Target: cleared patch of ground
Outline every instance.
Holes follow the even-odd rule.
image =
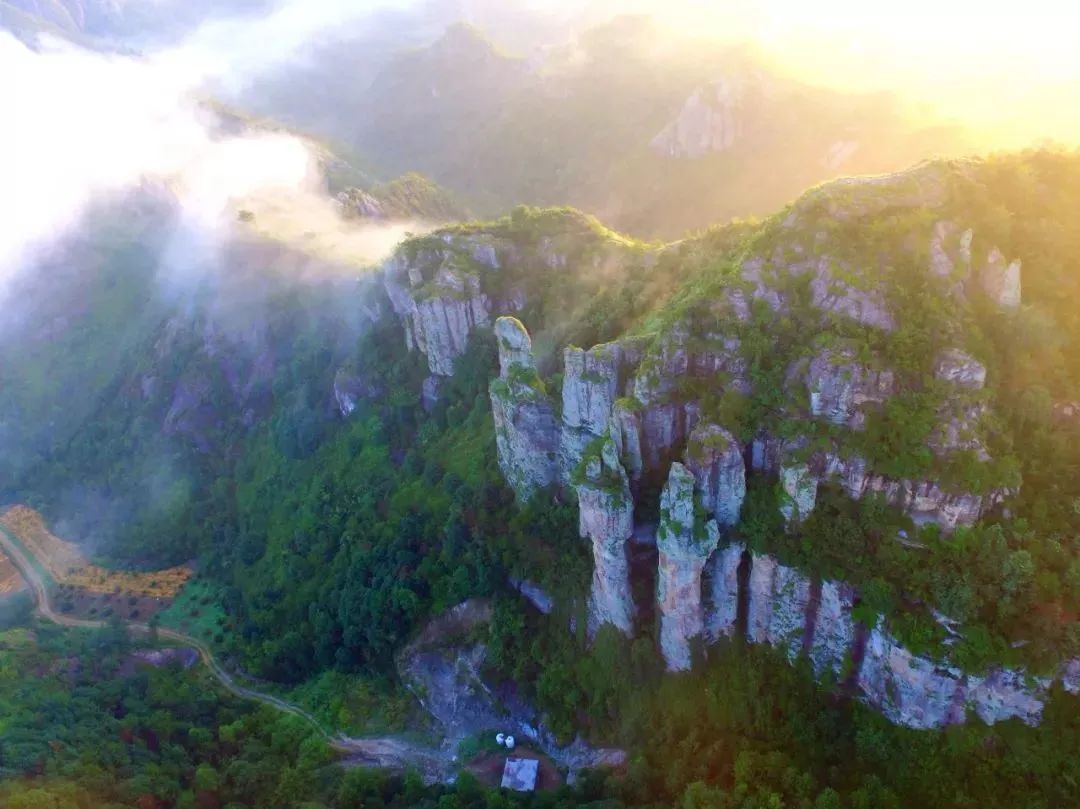
[[[26,586],[25,582],[15,566],[7,556],[0,552],[0,597],[7,596],[25,590]]]
[[[186,565],[150,572],[132,572],[108,570],[92,564],[73,543],[67,542],[49,532],[40,514],[32,509],[20,505],[11,507],[0,516],[0,521],[44,568],[58,586],[66,585],[93,594],[117,594],[154,599],[173,599],[184,586],[193,573]]]
[[[66,616],[87,620],[107,620],[115,616],[128,621],[144,623],[168,607],[173,601],[167,598],[158,598],[121,591],[107,593],[93,592],[62,583],[54,588],[51,599],[55,610]]]
[[[523,759],[535,759],[539,761],[539,767],[536,791],[554,790],[563,784],[563,779],[553,761],[541,753],[526,747],[518,747],[512,751],[490,752],[482,753],[466,764],[465,768],[486,786],[500,787],[505,762],[508,757]]]

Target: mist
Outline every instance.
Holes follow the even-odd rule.
[[[264,16],[209,21],[177,45],[138,55],[107,54],[86,50],[60,39],[41,37],[33,49],[4,31],[0,38],[0,104],[15,124],[0,128],[0,214],[6,226],[0,231],[0,295],[12,276],[76,227],[91,202],[147,183],[175,197],[180,211],[178,233],[165,269],[174,284],[185,265],[206,268],[214,245],[237,230],[237,209],[266,209],[269,222],[257,223],[262,236],[316,246],[335,259],[361,265],[376,260],[400,238],[406,227],[345,227],[326,197],[325,179],[309,142],[284,132],[253,131],[227,135],[206,101],[214,94],[239,90],[263,72],[281,67],[334,26],[401,2],[350,4],[341,0],[287,1]],[[188,239],[204,260],[178,259],[178,252]],[[320,232],[329,235],[325,246],[319,243]]]

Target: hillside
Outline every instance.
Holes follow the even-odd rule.
[[[311,256],[249,237],[228,248],[229,284],[204,286],[183,311],[159,310],[125,352],[114,348],[131,316],[110,316],[63,349],[72,367],[108,370],[106,385],[37,372],[54,402],[72,388],[93,392],[56,411],[21,410],[25,425],[64,430],[41,463],[11,473],[13,490],[116,563],[158,566],[197,558],[203,605],[223,616],[220,653],[256,676],[296,686],[313,710],[360,723],[377,693],[403,714],[397,656],[425,622],[473,596],[493,599],[491,618],[464,638],[445,637],[429,662],[447,690],[468,670],[516,711],[530,705],[540,732],[631,750],[630,777],[586,787],[624,805],[672,805],[698,794],[834,795],[857,805],[1013,805],[1035,791],[1051,806],[1074,802],[1077,740],[1080,455],[1076,235],[1070,219],[1080,182],[1080,156],[1051,151],[921,164],[908,172],[822,184],[761,222],[720,226],[678,243],[640,243],[573,209],[518,208],[502,219],[453,225],[407,239],[379,268],[321,277]],[[1,365],[16,390],[39,363]],[[939,778],[914,777],[934,765]]]
[[[454,190],[482,213],[499,213],[515,204],[572,205],[591,211],[615,227],[648,237],[673,237],[735,216],[766,215],[808,186],[839,175],[895,170],[932,155],[960,152],[966,145],[963,133],[952,127],[916,123],[900,101],[888,95],[851,95],[809,86],[772,72],[761,54],[674,35],[643,18],[627,17],[587,30],[567,45],[551,46],[522,58],[503,50],[480,30],[457,24],[431,45],[405,50],[371,75],[350,73],[347,80],[301,71],[258,84],[247,99],[264,113],[326,131],[364,155],[386,176],[417,170]],[[342,111],[328,124],[297,112],[310,92],[318,92],[321,107]]]

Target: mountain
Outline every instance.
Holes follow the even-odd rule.
[[[270,239],[260,212],[238,218],[220,248],[221,273],[171,275],[169,269],[197,267],[170,255],[175,201],[157,188],[112,202],[49,259],[43,279],[12,288],[21,305],[1,345],[5,498],[40,505],[56,528],[115,564],[153,566],[195,559],[202,608],[220,613],[217,653],[256,676],[288,684],[332,721],[378,699],[399,701],[400,656],[425,623],[473,597],[493,604],[467,632],[431,630],[407,670],[425,705],[437,682],[439,729],[491,715],[496,698],[558,750],[578,734],[640,752],[644,785],[616,777],[595,792],[628,805],[668,805],[728,782],[690,773],[660,778],[684,758],[656,738],[731,739],[708,758],[734,770],[753,747],[790,761],[807,793],[946,806],[958,796],[1008,806],[1034,793],[1072,804],[1078,664],[1080,428],[1075,210],[1080,155],[1048,151],[929,163],[895,174],[840,180],[809,190],[762,222],[725,224],[674,243],[641,243],[574,209],[519,207],[498,220],[451,225],[405,239],[380,266],[326,258],[313,237],[298,243]],[[940,779],[900,777],[881,763],[882,750],[907,773],[938,765]],[[769,769],[752,788],[782,790],[791,778]],[[815,741],[791,740],[793,720]],[[698,741],[685,761],[703,761]]]
[[[347,80],[321,74],[317,84],[303,71],[256,85],[247,100],[262,112],[319,129],[325,122],[298,113],[290,99],[317,92],[323,107],[341,111],[327,131],[370,159],[378,171],[391,175],[417,169],[462,195],[479,211],[495,215],[516,204],[569,204],[593,212],[616,227],[647,237],[671,237],[733,217],[767,213],[810,185],[844,174],[894,170],[935,154],[960,153],[968,144],[963,132],[951,126],[920,124],[899,100],[886,94],[849,94],[808,86],[774,73],[760,54],[671,33],[644,18],[622,17],[582,32],[567,44],[531,50],[525,58],[503,51],[477,28],[456,24],[432,44],[408,50],[385,62],[370,79],[362,72],[346,72]]]
[[[748,636],[805,653],[839,677],[846,654],[874,680],[856,685],[896,721],[923,727],[958,721],[969,704],[988,722],[1006,715],[1037,721],[1040,699],[1022,688],[1004,696],[987,682],[1011,689],[1025,677],[1010,668],[971,682],[953,672],[943,682],[900,670],[935,671],[936,663],[908,652],[886,627],[907,622],[987,621],[1005,634],[975,650],[954,637],[936,652],[982,668],[993,658],[1017,661],[1015,640],[1044,667],[1072,643],[1060,632],[1077,608],[1069,599],[1029,607],[957,596],[956,582],[925,587],[900,559],[935,569],[956,531],[984,561],[1017,553],[1053,566],[1058,540],[1020,539],[1030,518],[1057,538],[1074,521],[1068,496],[1044,500],[1049,489],[1075,486],[1075,419],[1058,417],[1075,397],[1079,370],[1069,358],[1078,334],[1070,305],[1079,282],[1068,261],[1068,226],[1038,220],[1075,192],[1076,157],[1033,155],[1024,158],[929,164],[903,173],[842,181],[820,187],[759,227],[738,226],[658,249],[631,242],[577,216],[520,212],[500,225],[437,233],[405,246],[386,268],[386,293],[405,330],[405,345],[425,356],[435,391],[451,376],[473,333],[493,326],[501,371],[489,388],[500,470],[522,504],[551,489],[576,491],[582,538],[592,540],[594,561],[588,625],[611,624],[631,636],[645,607],[635,603],[628,560],[630,542],[659,548],[657,591],[661,647],[670,669],[689,668],[692,642],[709,628],[714,640],[735,632],[738,606],[749,598]],[[917,605],[856,625],[858,583],[893,588],[887,603]],[[836,544],[836,514],[855,513],[859,531],[881,533],[883,545],[869,551]],[[833,626],[823,623],[822,586],[830,592]],[[1068,480],[1043,478],[1047,456]],[[740,566],[749,566],[749,582],[735,585]],[[709,579],[713,612],[704,607]]]

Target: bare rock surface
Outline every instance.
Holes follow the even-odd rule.
[[[746,492],[746,472],[741,448],[731,433],[714,424],[699,424],[690,435],[685,458],[686,467],[694,477],[697,492],[702,505],[721,527],[731,527],[738,522]]]
[[[706,580],[710,583],[707,602],[709,606],[705,618],[705,630],[708,639],[714,642],[723,637],[730,637],[735,634],[739,599],[739,588],[738,573],[745,547],[742,543],[733,543],[714,552],[707,564]]]
[[[633,631],[634,608],[631,590],[627,544],[634,531],[633,513],[634,505],[627,476],[619,460],[617,448],[611,439],[606,439],[599,455],[587,460],[584,478],[576,485],[579,507],[579,533],[592,542],[594,571],[590,600],[589,629],[593,631],[608,622],[627,635]]]
[[[556,481],[558,469],[557,458],[559,431],[553,405],[544,392],[533,363],[530,337],[521,322],[512,317],[500,317],[496,324],[501,370],[500,377],[492,381],[489,390],[495,427],[498,458],[502,473],[521,501],[527,500],[537,491],[548,487]]]
[[[689,669],[691,662],[690,641],[702,635],[704,630],[704,616],[702,592],[702,576],[706,563],[719,542],[719,530],[713,519],[699,526],[695,512],[695,481],[693,475],[681,464],[673,462],[666,487],[661,495],[661,520],[657,533],[657,545],[659,553],[658,600],[660,615],[660,640],[662,653],[670,671]]]

